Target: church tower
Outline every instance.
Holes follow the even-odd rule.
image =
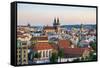
[[[57,18],[57,25],[59,26],[60,25],[59,18]]]
[[[80,30],[82,33],[84,29],[83,28],[83,24],[81,24],[80,29]]]
[[[57,19],[57,32],[60,33],[60,22],[58,16]]]
[[[57,18],[54,18],[54,20],[53,27],[54,27],[56,32],[59,33],[60,31],[60,24],[58,16]]]
[[[56,18],[54,18],[53,27],[56,27]]]
[[[83,29],[83,24],[80,25],[79,37],[79,41],[78,45],[81,46],[80,44],[80,40],[81,42],[83,38],[82,39]]]

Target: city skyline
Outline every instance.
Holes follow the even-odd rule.
[[[31,4],[24,4],[18,3],[17,6],[17,45],[17,55],[17,65],[37,64],[55,63],[59,63],[68,62],[68,63],[73,62],[77,62],[92,61],[96,61],[97,59],[97,40],[96,21],[96,8],[92,7],[88,7],[64,6],[53,5]]]
[[[55,18],[59,17],[60,23],[61,25],[65,25],[70,24],[68,25],[77,24],[96,24],[96,8],[81,7],[67,6],[56,6],[52,5],[54,6],[50,5],[37,5],[33,4],[35,5],[31,4],[20,4],[19,2],[17,9],[18,15],[17,17],[18,21],[18,25],[25,25],[29,24],[34,25],[52,25],[53,22],[55,17],[57,17]]]

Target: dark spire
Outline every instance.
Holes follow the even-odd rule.
[[[57,26],[60,25],[58,16],[57,18],[54,18],[54,21],[53,26]]]
[[[60,25],[58,16],[57,19],[57,25]]]
[[[54,22],[53,25],[56,25],[56,18],[54,18]]]
[[[31,26],[28,22],[27,26],[30,27]]]

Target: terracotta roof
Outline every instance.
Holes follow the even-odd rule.
[[[17,31],[17,35],[21,35],[24,34],[19,31]]]
[[[33,49],[34,50],[44,50],[49,49],[53,49],[53,48],[49,43],[45,42],[39,42],[38,44],[37,42]]]
[[[22,35],[17,35],[18,39],[19,37],[22,38],[27,38],[25,37],[30,38],[28,36]]]
[[[19,25],[16,27],[29,27],[26,25]]]
[[[31,41],[32,40],[48,40],[48,37],[46,36],[39,36],[37,37],[32,37]]]
[[[68,40],[59,40],[58,43],[59,48],[69,48],[71,45],[70,41]]]
[[[17,28],[17,30],[24,31],[26,29],[24,28]]]
[[[54,30],[56,29],[52,26],[44,26],[44,30],[46,30],[50,29]]]
[[[59,48],[57,44],[53,43],[52,44],[50,42],[50,46],[51,44],[52,46],[54,50],[58,50],[58,48]]]
[[[66,56],[67,58],[70,57],[70,58],[73,57],[78,57],[82,56],[84,51],[87,50],[91,50],[88,48],[68,48],[64,49],[65,58]]]
[[[88,35],[92,36],[96,36],[96,33],[90,33],[86,34],[81,34],[84,36],[90,36]]]

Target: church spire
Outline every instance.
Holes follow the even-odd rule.
[[[58,16],[57,19],[57,25],[60,25]]]
[[[54,18],[53,26],[56,25],[56,18]]]

